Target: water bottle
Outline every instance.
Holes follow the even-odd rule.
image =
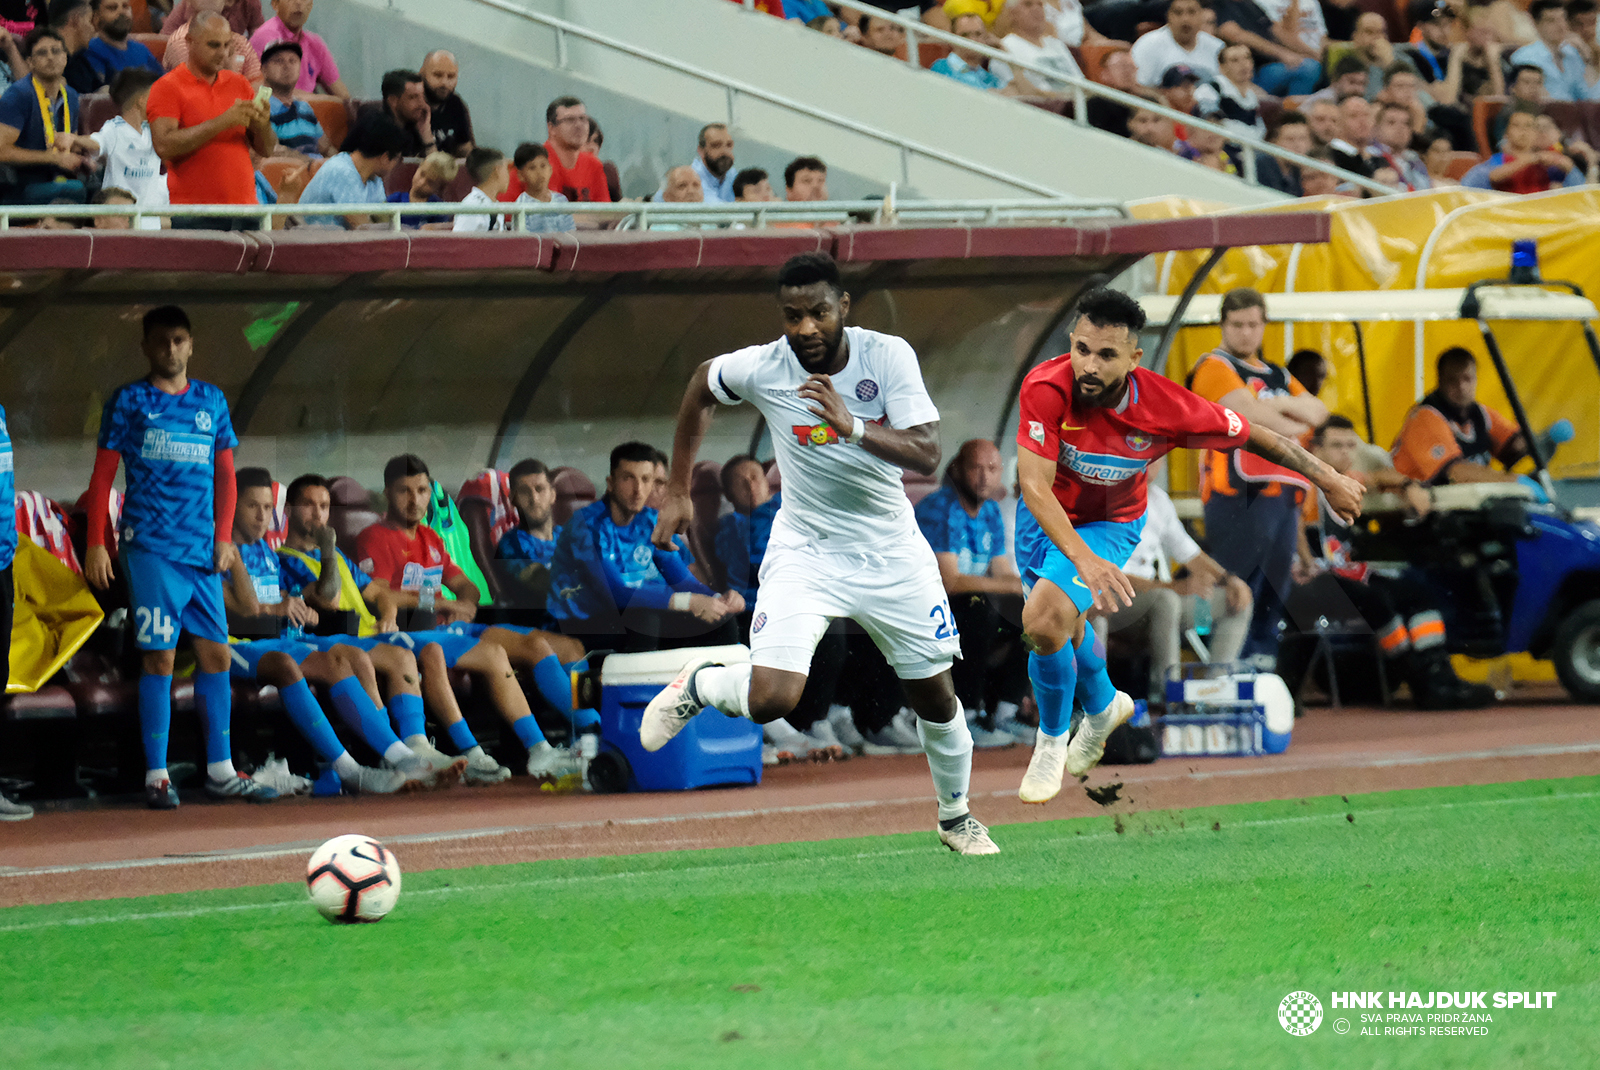
[[[425,580],[419,594],[419,609],[425,612],[433,613],[435,606],[435,588]]]
[[[1213,622],[1212,608],[1209,598],[1205,596],[1197,596],[1193,608],[1193,626],[1196,633],[1203,637],[1207,636],[1211,633]]]
[[[579,736],[578,744],[579,758],[579,778],[584,791],[590,792],[594,790],[589,781],[588,774],[592,760],[598,755],[599,743],[599,737],[593,733],[584,733]]]

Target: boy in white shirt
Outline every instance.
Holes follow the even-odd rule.
[[[547,150],[543,144],[529,142],[519,145],[514,154],[513,161],[524,186],[524,192],[517,197],[517,202],[549,203],[554,202],[567,203],[567,197],[548,188],[552,170]],[[575,229],[575,220],[570,214],[548,215],[530,215],[526,219],[526,231],[531,232],[571,231]],[[507,226],[513,225],[508,216]]]
[[[460,203],[464,205],[493,205],[509,185],[509,173],[504,165],[505,157],[500,151],[488,148],[475,148],[467,155],[464,165],[474,181],[474,188],[465,195]],[[452,229],[456,232],[473,231],[498,231],[504,229],[504,219],[498,215],[484,214],[480,215],[456,215]]]
[[[153,149],[151,132],[146,117],[146,103],[156,75],[144,68],[127,67],[118,74],[111,87],[111,97],[119,112],[92,137],[79,139],[92,145],[104,161],[103,187],[127,190],[140,206],[163,206],[171,203],[160,158]],[[163,219],[146,215],[140,220],[139,229],[155,230],[163,227]]]

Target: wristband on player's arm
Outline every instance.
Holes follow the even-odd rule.
[[[859,444],[865,436],[866,430],[866,425],[863,419],[858,416],[854,416],[852,428],[846,440],[850,444]]]

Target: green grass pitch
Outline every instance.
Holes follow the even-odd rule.
[[[42,1067],[365,1070],[416,1067],[1109,1067],[1494,1067],[1595,1067],[1600,1023],[1600,777],[1324,798],[997,827],[999,858],[956,859],[926,834],[407,874],[398,909],[378,926],[332,927],[315,915],[299,885],[0,910],[0,1064],[11,1070]],[[1360,1037],[1360,1013],[1330,1008],[1333,990],[1558,991],[1554,1009],[1494,1011],[1488,1037]],[[1292,1037],[1277,1024],[1278,1001],[1300,988],[1323,1000],[1325,1020],[1314,1036]],[[1342,1036],[1332,1026],[1341,1015],[1356,1025]]]

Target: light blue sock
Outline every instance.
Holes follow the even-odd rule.
[[[231,762],[231,684],[229,672],[216,673],[196,673],[194,679],[195,697],[201,711],[206,735],[205,745],[207,763]]]
[[[463,753],[479,745],[464,719],[448,726],[447,731],[449,737],[459,752]],[[524,720],[531,720],[530,716]]]
[[[158,770],[166,768],[171,715],[171,675],[141,675],[139,686],[139,716],[147,769]]]
[[[1076,649],[1077,680],[1076,697],[1088,714],[1098,714],[1104,712],[1114,700],[1116,691],[1107,673],[1105,647],[1095,628],[1086,626],[1083,642]]]
[[[524,748],[531,748],[546,740],[534,717],[530,714],[512,722],[511,726]]]
[[[388,717],[373,701],[356,677],[352,676],[338,681],[329,688],[329,693],[342,720],[359,734],[378,754],[387,756],[391,748],[400,742],[390,725]]]
[[[398,730],[398,734],[401,739],[408,739],[414,736],[426,734],[426,722],[424,702],[422,696],[406,693],[399,693],[389,697],[387,703],[389,711]]]
[[[1046,735],[1057,737],[1065,735],[1070,727],[1072,704],[1077,679],[1076,654],[1070,642],[1052,655],[1029,654],[1029,675],[1032,682],[1040,719],[1040,730]]]
[[[310,744],[323,760],[332,762],[347,751],[335,733],[306,681],[301,678],[291,685],[278,689],[289,720]]]
[[[571,716],[575,729],[581,733],[592,729],[598,731],[600,723],[600,716],[596,710],[588,708],[574,710]]]
[[[537,689],[546,702],[557,712],[565,714],[570,713],[573,709],[571,677],[561,665],[556,655],[552,654],[535,664],[532,671],[533,680]]]

